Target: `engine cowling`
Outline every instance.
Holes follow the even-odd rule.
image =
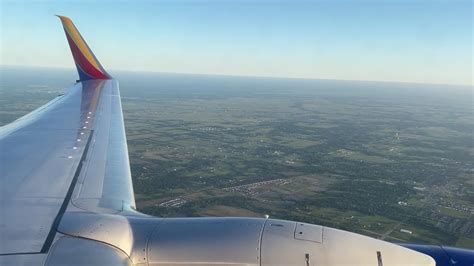
[[[308,266],[319,265],[345,265],[376,266],[391,265],[434,266],[435,262],[431,257],[397,245],[356,234],[340,230],[314,225],[289,221],[269,219],[233,218],[204,218],[190,219],[166,219],[157,228],[150,239],[148,249],[148,261],[150,265],[254,265],[270,266],[283,265],[287,266],[294,265]]]
[[[331,266],[335,265],[374,266],[435,266],[435,261],[431,257],[416,251],[391,243],[336,229],[315,225],[282,220],[254,218],[156,218],[145,216],[126,216],[110,214],[79,213],[65,214],[58,230],[67,236],[93,240],[108,244],[127,255],[132,264],[139,265],[182,266],[186,265],[201,266],[207,265],[220,266],[238,265],[257,266],[294,266]],[[66,246],[61,248],[68,250]],[[55,261],[51,257],[49,261]]]

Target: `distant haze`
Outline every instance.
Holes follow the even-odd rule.
[[[274,1],[101,1],[97,3],[90,1],[10,1],[0,0],[1,24],[1,51],[0,64],[5,65],[17,65],[59,67],[70,67],[74,65],[59,20],[52,15],[59,14],[71,17],[98,58],[107,69],[185,73],[314,78],[321,79],[370,80],[472,85],[473,58],[472,37],[473,32],[472,1]]]

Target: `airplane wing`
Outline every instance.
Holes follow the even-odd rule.
[[[109,213],[135,209],[135,203],[131,178],[118,83],[105,72],[71,21],[65,17],[60,16],[81,80],[63,94],[31,113],[2,128],[0,132],[0,193],[1,201],[0,224],[0,254],[19,256],[27,254],[46,254],[50,249],[57,232],[58,226],[69,204],[83,210]]]
[[[135,205],[118,83],[103,68],[69,18],[60,16],[80,78],[77,83],[60,96],[29,114],[0,129],[0,265],[228,265],[301,265],[305,266],[324,265],[435,265],[433,258],[416,251],[393,244],[363,236],[322,226],[264,218],[154,218],[135,211]]]

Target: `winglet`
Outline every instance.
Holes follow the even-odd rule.
[[[111,79],[111,76],[106,72],[76,28],[70,18],[63,16],[56,15],[60,18],[70,47],[79,75],[79,81],[91,80],[96,79]]]

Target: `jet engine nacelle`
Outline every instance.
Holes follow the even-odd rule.
[[[101,244],[113,246],[115,250],[108,253],[118,257],[114,261],[122,260],[123,264],[173,266],[202,266],[206,265],[221,266],[237,265],[258,266],[282,265],[289,266],[351,265],[370,266],[435,266],[435,261],[429,256],[395,244],[344,231],[321,226],[282,220],[253,218],[156,218],[137,216],[106,215],[89,213],[66,214],[57,230],[66,236],[94,240]],[[70,248],[53,246],[53,250],[74,251],[74,247]],[[89,259],[88,254],[77,254],[74,256]],[[48,256],[50,263],[54,261],[54,252]],[[90,252],[94,252],[99,247],[95,244]],[[89,265],[95,261],[85,261]],[[86,247],[80,250],[88,252]],[[62,258],[69,257],[62,254]],[[130,260],[123,260],[127,256]]]
[[[241,218],[203,218],[187,219],[167,219],[159,226],[151,237],[148,248],[148,261],[150,265],[234,265],[273,266],[280,265],[288,266],[345,265],[376,266],[391,265],[434,266],[435,262],[431,257],[397,245],[356,234],[321,226],[282,220]]]

